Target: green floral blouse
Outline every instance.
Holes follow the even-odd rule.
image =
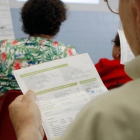
[[[66,46],[62,43],[54,41],[39,37],[27,37],[29,38],[25,38],[14,40],[4,40],[0,41],[0,96],[4,95],[8,90],[19,90],[19,87],[16,81],[14,75],[13,77],[12,71],[15,70],[19,69],[46,62],[58,59],[64,58],[70,56],[76,55],[77,53],[74,47],[70,46]]]

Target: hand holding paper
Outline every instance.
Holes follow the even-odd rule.
[[[42,124],[45,132],[47,136],[48,140],[53,140],[60,137],[66,130],[82,108],[92,99],[102,94],[107,91],[107,90],[100,78],[88,54],[79,55],[70,57],[59,60],[53,61],[18,70],[13,72],[19,85],[21,89],[24,94],[30,89],[34,90],[36,94],[36,102],[39,107],[41,111],[42,119]]]
[[[42,125],[41,116],[41,114],[38,107],[37,106],[35,100],[35,93],[32,92],[34,91],[29,91],[24,95],[18,96],[11,104],[9,107],[10,118],[13,124],[16,134],[18,140],[21,140],[26,139],[30,140],[34,139],[35,140],[39,140],[43,139],[44,135],[43,129],[41,125]]]

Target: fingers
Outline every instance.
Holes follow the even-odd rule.
[[[23,98],[23,102],[29,102],[27,103],[34,102],[35,102],[35,98],[36,98],[35,94],[32,90],[28,90],[26,94],[25,94]]]

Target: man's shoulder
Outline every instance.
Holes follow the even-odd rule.
[[[71,128],[67,132],[64,138],[69,140],[73,138],[76,131],[78,139],[83,139],[85,138],[89,140],[93,139],[94,136],[100,135],[101,136],[97,138],[100,140],[111,140],[113,139],[118,140],[118,138],[127,140],[126,139],[130,138],[130,136],[135,137],[139,136],[140,122],[140,111],[139,107],[140,103],[140,88],[139,83],[140,85],[140,79],[137,79],[121,87],[114,90],[112,90],[97,98],[92,100],[87,106],[85,106],[71,126]],[[82,133],[84,132],[85,129],[86,133]]]
[[[132,115],[139,113],[140,115],[140,111],[138,112],[134,112],[138,110],[140,103],[140,92],[139,94],[140,88],[140,79],[138,79],[130,82],[129,82],[123,86],[119,88],[117,88],[106,93],[97,98],[92,100],[87,106],[88,107],[85,107],[87,111],[90,110],[88,111],[94,110],[94,114],[97,109],[97,115],[99,112],[103,114],[107,114],[111,116],[115,116],[113,115],[114,113],[117,117],[118,111],[122,113],[126,113],[126,112],[131,114],[132,111],[133,113]]]

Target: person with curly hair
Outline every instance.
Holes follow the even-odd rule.
[[[7,92],[9,90],[18,90],[19,88],[14,76],[13,77],[12,71],[15,70],[23,68],[53,60],[60,59],[65,57],[72,56],[77,54],[75,48],[71,46],[65,46],[63,43],[55,41],[52,40],[55,35],[59,32],[61,24],[66,20],[67,16],[66,17],[67,11],[65,4],[60,0],[28,0],[24,5],[21,10],[21,20],[23,24],[22,28],[25,33],[29,35],[29,37],[28,38],[24,38],[12,40],[4,40],[0,41],[0,94],[1,96]]]

